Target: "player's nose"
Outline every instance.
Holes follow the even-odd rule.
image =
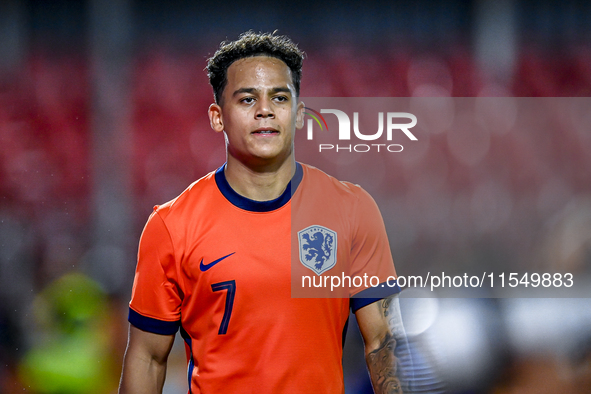
[[[262,98],[257,102],[256,113],[256,117],[258,118],[262,118],[275,117],[274,113],[271,100],[270,100],[266,98]]]

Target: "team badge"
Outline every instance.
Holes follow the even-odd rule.
[[[298,232],[299,254],[301,263],[319,275],[335,266],[336,262],[337,242],[337,233],[325,227],[317,225],[314,225]]]

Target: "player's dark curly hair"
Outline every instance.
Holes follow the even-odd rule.
[[[209,80],[214,92],[215,102],[219,104],[222,96],[223,91],[227,83],[227,69],[234,62],[239,59],[261,55],[277,58],[281,60],[290,68],[296,93],[299,97],[302,64],[305,55],[289,37],[282,35],[275,35],[275,32],[271,33],[256,33],[252,31],[247,31],[239,36],[238,40],[229,42],[225,41],[220,44],[220,47],[208,61],[206,69],[208,73]]]

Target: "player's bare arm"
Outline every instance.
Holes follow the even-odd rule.
[[[124,359],[123,370],[120,385],[119,394],[133,394],[137,393],[148,394],[161,394],[165,380],[167,363],[168,356],[171,350],[174,340],[174,335],[163,335],[146,332],[130,325],[128,345]]]
[[[398,361],[395,355],[395,351],[398,341],[405,341],[405,334],[402,322],[397,294],[366,306],[356,312],[359,327],[365,343],[365,356],[375,394],[385,394],[402,393]]]

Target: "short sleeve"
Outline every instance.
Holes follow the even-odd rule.
[[[145,226],[140,239],[137,264],[131,298],[129,316],[130,323],[140,329],[159,334],[175,334],[180,324],[180,308],[182,299],[175,261],[174,249],[170,235],[163,220],[156,210],[152,214]]]
[[[350,275],[362,277],[367,274],[369,287],[351,288],[351,304],[354,311],[364,306],[401,291],[394,281],[396,273],[384,222],[378,207],[372,197],[362,188],[357,187],[356,193],[358,198],[354,213],[355,224],[351,249],[351,256]]]

